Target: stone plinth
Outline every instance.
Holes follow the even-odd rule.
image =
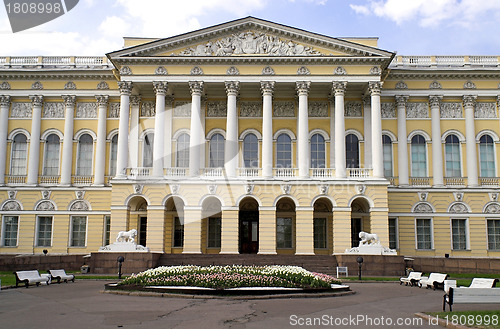
[[[102,247],[100,247],[99,252],[148,252],[150,251],[148,247],[144,247],[144,246],[129,242],[113,242],[115,243]]]

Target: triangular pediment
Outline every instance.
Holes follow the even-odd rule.
[[[223,57],[326,57],[330,56],[339,57],[374,57],[391,58],[394,54],[390,52],[373,47],[338,38],[334,38],[271,22],[251,17],[245,18],[214,26],[172,37],[152,41],[113,52],[108,54],[111,58],[152,57]]]

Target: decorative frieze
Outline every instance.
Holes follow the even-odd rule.
[[[155,102],[149,101],[147,101],[142,103],[140,114],[141,117],[154,117],[155,115]]]
[[[267,66],[265,67],[264,67],[262,71],[262,75],[274,75],[275,73],[274,69],[272,67],[268,66]]]
[[[395,103],[381,103],[381,117],[384,118],[396,118],[396,108]]]
[[[209,101],[211,102],[207,102],[207,117],[226,117],[227,115],[227,102],[221,101]]]
[[[422,203],[424,202],[417,204],[414,208],[413,212],[416,213],[432,213],[433,211],[432,207],[427,203]]]
[[[370,69],[370,74],[373,75],[381,75],[382,71],[379,66],[375,66]]]
[[[400,82],[396,83],[395,89],[404,90],[408,89],[408,88],[407,84],[403,81],[398,81]]]
[[[78,201],[73,202],[69,210],[72,211],[88,211],[89,209],[89,207],[86,202],[82,200],[78,200]]]
[[[174,111],[174,117],[184,117],[189,118],[191,115],[191,103],[189,102],[183,102],[177,101],[175,102]]]
[[[465,204],[461,203],[456,203],[452,205],[449,210],[450,213],[469,213],[468,208]]]
[[[102,81],[98,83],[97,88],[99,90],[108,90],[109,88],[109,86],[107,82],[103,81]]]
[[[120,103],[110,103],[109,110],[108,118],[119,118],[120,108]]]
[[[362,117],[362,102],[352,101],[348,101],[350,102],[345,102],[344,112],[344,116],[347,117]]]
[[[310,117],[328,117],[328,103],[325,101],[310,101],[308,105],[309,118]]]
[[[232,66],[226,71],[227,75],[239,75],[240,73],[238,69],[236,67]]]
[[[42,90],[43,88],[43,86],[41,82],[37,81],[33,83],[31,87],[32,90]]]
[[[480,104],[479,101],[476,105],[474,113],[475,117],[475,118],[479,118],[483,119],[488,118],[495,118],[497,117],[496,112],[496,104],[494,103],[485,103],[481,102]]]
[[[202,69],[200,67],[196,66],[192,68],[190,72],[191,75],[202,75],[204,74]]]
[[[11,116],[13,118],[31,118],[32,116],[32,104],[28,102],[14,102],[12,103]]]
[[[243,102],[240,102],[240,117],[262,117],[262,102],[254,101],[247,101]]]
[[[73,90],[77,89],[76,86],[77,85],[73,82],[70,81],[66,83],[64,87],[65,90]]]
[[[0,85],[0,90],[10,90],[11,88],[10,84],[7,82],[2,82]]]
[[[485,207],[484,213],[491,214],[500,214],[500,204],[496,203],[492,203]]]
[[[471,81],[468,81],[464,83],[463,88],[466,89],[476,89],[476,85]]]
[[[43,107],[43,111],[42,116],[45,118],[64,118],[64,110],[65,108],[64,103],[60,102],[46,102]]]
[[[78,103],[77,106],[76,114],[76,118],[96,118],[97,116],[97,103],[93,102],[85,102],[83,103]]]
[[[18,201],[14,200],[10,200],[6,202],[5,202],[2,208],[2,211],[21,211],[21,207]]]
[[[442,102],[440,108],[440,114],[441,118],[463,118],[463,112],[462,105],[461,103],[451,102]]]
[[[428,118],[429,116],[429,104],[425,102],[419,103],[413,103],[409,102],[406,106],[406,110],[407,118]]]
[[[442,85],[439,82],[435,81],[431,83],[430,82],[429,89],[442,89]]]
[[[295,106],[294,102],[290,101],[277,101],[273,103],[273,116],[276,117],[295,117]]]
[[[155,71],[155,75],[167,75],[168,73],[166,68],[162,66],[159,66]]]
[[[120,71],[120,75],[132,75],[132,71],[129,66],[124,66],[122,67],[121,67]]]
[[[297,74],[300,75],[310,75],[310,71],[307,67],[303,66],[301,67],[297,70]]]
[[[338,66],[334,71],[334,75],[347,75],[347,71],[342,66]]]

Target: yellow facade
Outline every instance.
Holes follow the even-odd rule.
[[[41,56],[35,66],[14,57],[5,57],[0,68],[0,122],[0,148],[4,162],[0,190],[1,237],[0,254],[38,254],[46,250],[52,254],[79,254],[93,252],[112,242],[119,231],[138,230],[137,240],[156,252],[173,253],[233,254],[242,253],[316,255],[340,253],[357,246],[359,230],[377,234],[383,246],[393,248],[402,256],[500,257],[499,148],[500,58],[495,56],[401,56],[376,48],[376,39],[335,39],[252,18],[248,18],[167,39],[127,39],[126,48],[100,57],[71,57],[72,67],[45,64]],[[192,82],[202,82],[200,107],[201,147],[189,139],[189,160],[198,160],[200,173],[192,176],[192,163],[182,162],[182,135],[193,136],[193,111],[197,111]],[[270,130],[266,131],[266,112],[263,82],[273,82]],[[236,120],[230,119],[230,88],[226,82],[237,82]],[[348,145],[341,163],[347,162],[346,176],[339,175],[336,147]],[[304,108],[302,82],[306,82],[307,135],[299,118]],[[232,141],[236,145],[235,166],[225,157]],[[266,152],[271,155],[272,176],[265,176]],[[245,138],[251,134],[258,138],[251,153]],[[221,135],[225,143],[218,152],[213,137]],[[348,142],[336,139],[336,129],[343,129]],[[389,138],[390,144],[375,144],[373,137]],[[343,127],[337,121],[341,94]],[[153,147],[160,135],[164,149]],[[153,174],[159,158],[161,175]],[[126,142],[126,163],[120,162]],[[381,164],[385,178],[376,176]],[[303,154],[303,141],[307,142],[307,153]],[[245,163],[253,155],[254,165]],[[282,145],[282,135],[290,139]],[[415,135],[425,142],[418,145]],[[238,174],[231,176],[230,165]],[[41,103],[32,96],[43,96]],[[341,91],[337,83],[346,83]],[[121,133],[128,137],[120,142]],[[63,171],[69,180],[65,185]]]

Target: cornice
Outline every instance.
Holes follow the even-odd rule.
[[[462,71],[453,68],[447,71],[428,71],[424,70],[418,71],[403,71],[399,72],[393,69],[391,69],[386,79],[386,80],[421,79],[432,79],[436,80],[445,79],[500,79],[500,69],[492,70],[491,68],[486,70],[481,70],[480,68],[472,70]]]
[[[105,72],[101,72],[93,74],[89,73],[83,74],[78,74],[74,72],[47,73],[41,72],[39,73],[30,71],[28,72],[20,71],[10,72],[4,71],[0,71],[0,80],[53,80],[57,79],[72,80],[115,80],[115,76],[112,74],[112,70],[109,70],[109,73]]]

